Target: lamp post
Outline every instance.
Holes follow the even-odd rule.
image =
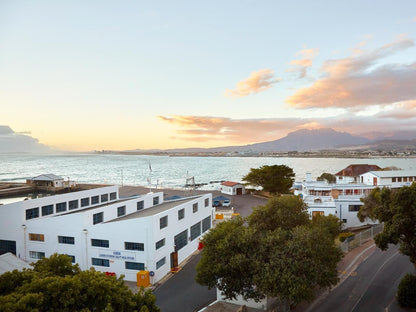
[[[26,226],[24,223],[22,226],[24,238],[24,247],[23,260],[26,261]]]

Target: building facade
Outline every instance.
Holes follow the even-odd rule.
[[[212,225],[212,195],[208,194],[168,201],[164,201],[162,192],[153,193],[125,198],[119,198],[117,186],[105,187],[23,201],[0,206],[0,237],[1,253],[10,251],[25,261],[32,262],[55,253],[70,255],[74,263],[78,263],[82,270],[92,267],[100,271],[126,275],[124,280],[135,281],[137,272],[143,270],[151,271],[151,282],[156,282],[166,275],[174,264],[171,260],[173,252],[179,263],[196,251],[199,239]]]
[[[222,182],[220,186],[221,193],[231,195],[244,195],[245,193],[245,188],[242,184],[237,182],[225,181],[226,182]]]

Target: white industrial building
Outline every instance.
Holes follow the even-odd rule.
[[[392,170],[388,171],[372,171],[363,173],[358,175],[348,183],[346,183],[347,178],[341,179],[341,170],[337,177],[337,183],[329,183],[325,181],[312,181],[309,173],[303,182],[295,182],[293,186],[294,193],[301,196],[308,207],[308,211],[312,218],[317,215],[327,215],[331,214],[336,216],[342,221],[345,228],[357,227],[366,224],[371,224],[378,223],[378,221],[373,222],[369,219],[362,222],[358,219],[357,214],[360,208],[363,203],[361,199],[369,195],[375,187],[399,188],[403,186],[408,186],[416,181],[416,171],[412,170]],[[370,166],[368,165],[356,165],[359,166]],[[361,170],[357,167],[355,171]]]
[[[127,198],[119,198],[117,186],[104,187],[23,201],[0,206],[0,254],[10,251],[25,261],[32,262],[43,257],[48,257],[54,253],[66,254],[72,257],[74,263],[78,263],[83,270],[93,267],[100,271],[125,275],[126,281],[136,281],[137,271],[148,270],[152,277],[151,282],[156,282],[166,275],[175,266],[197,250],[199,238],[212,226],[212,195],[207,194],[169,201],[164,201],[162,192],[151,193]]]

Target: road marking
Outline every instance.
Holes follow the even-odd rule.
[[[368,289],[379,272],[387,263],[388,262],[394,257],[400,253],[397,250],[395,253],[386,260],[383,263],[378,269],[373,276],[369,282],[365,290],[366,291],[363,291],[360,297],[356,303],[351,310],[351,311],[355,311],[354,310],[363,297],[366,292],[368,291]]]

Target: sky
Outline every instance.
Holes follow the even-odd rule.
[[[242,145],[279,139],[288,133],[300,129],[328,128],[370,137],[379,132],[416,131],[416,2],[412,0],[399,2],[380,0],[322,1],[264,1],[260,0],[200,1],[110,1],[0,0],[0,127],[0,143],[23,137],[55,149],[74,151],[184,148]]]

